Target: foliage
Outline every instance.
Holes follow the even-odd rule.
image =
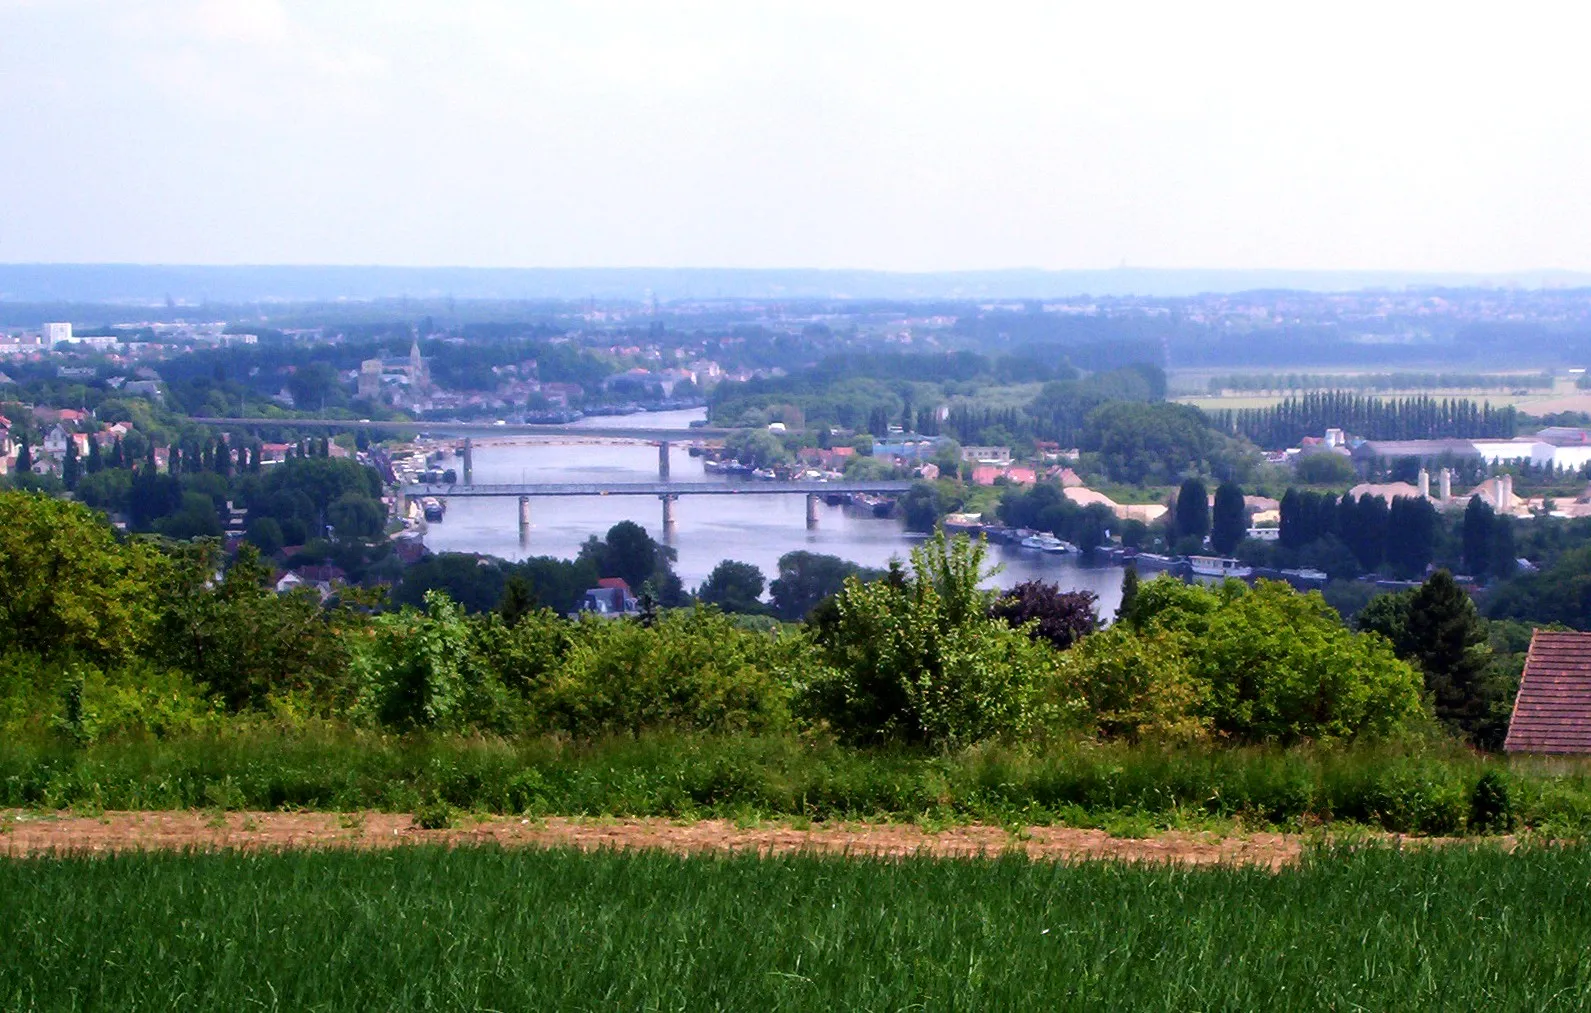
[[[991,606],[991,615],[1018,629],[1023,629],[1036,640],[1041,639],[1058,649],[1064,650],[1080,639],[1096,631],[1100,626],[1097,597],[1091,590],[1061,591],[1057,585],[1034,580],[1021,583],[1000,595]]]
[[[1517,412],[1513,407],[1495,407],[1466,399],[1435,398],[1428,395],[1386,399],[1336,391],[1320,391],[1286,399],[1272,407],[1211,413],[1214,424],[1269,450],[1298,446],[1304,436],[1321,434],[1328,428],[1338,428],[1373,441],[1454,438],[1511,438],[1515,433]]]
[[[1210,536],[1212,546],[1217,553],[1229,556],[1247,536],[1248,520],[1242,488],[1232,482],[1223,482],[1216,490],[1212,512]]]
[[[765,610],[760,600],[767,582],[756,565],[726,559],[717,564],[697,592],[697,597],[702,603],[716,605],[725,612],[755,614]]]
[[[1236,580],[1211,589],[1187,585],[1165,576],[1140,585],[1128,625],[1144,636],[1177,635],[1166,647],[1180,651],[1199,690],[1197,712],[1214,734],[1241,741],[1295,742],[1307,739],[1385,738],[1412,730],[1423,717],[1419,677],[1382,639],[1349,632],[1318,593],[1300,594],[1281,582],[1261,581],[1252,591]]]
[[[170,570],[153,547],[141,542],[118,542],[109,527],[86,507],[34,493],[0,491],[0,644],[44,655],[79,653],[95,659],[112,660],[128,658],[148,643]]]
[[[1043,724],[1045,681],[1054,669],[1049,649],[988,614],[991,594],[979,589],[985,546],[962,537],[947,542],[942,531],[912,551],[912,573],[896,571],[887,579],[865,584],[852,577],[836,600],[834,620],[816,633],[825,669],[814,678],[805,706],[850,741],[895,740],[951,745],[1034,731]]]
[[[778,562],[778,575],[769,586],[776,616],[786,621],[798,621],[806,617],[819,603],[841,591],[848,579],[872,580],[881,575],[880,571],[868,569],[836,556],[797,550],[781,556]]]
[[[324,693],[338,684],[347,665],[347,652],[337,616],[324,612],[318,594],[310,587],[279,595],[269,586],[270,572],[252,546],[244,545],[219,582],[211,578],[221,564],[220,546],[211,541],[178,546],[171,555],[177,571],[166,597],[154,654],[166,664],[191,676],[232,711],[263,707],[273,693],[319,691]]]
[[[1210,530],[1210,508],[1207,489],[1203,483],[1195,478],[1189,478],[1182,483],[1177,496],[1174,513],[1174,529],[1177,539],[1192,538],[1201,542]]]
[[[1351,483],[1354,479],[1355,473],[1351,460],[1345,455],[1333,452],[1317,452],[1299,456],[1295,466],[1295,475],[1301,483],[1316,485],[1335,485],[1340,486]]]
[[[369,637],[353,644],[352,670],[358,687],[357,713],[373,721],[399,729],[424,728],[449,729],[490,722],[500,704],[494,678],[476,660],[471,649],[471,631],[458,607],[438,591],[427,592],[424,613],[410,608],[374,617]]]

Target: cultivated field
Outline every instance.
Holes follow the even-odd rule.
[[[700,1009],[747,1010],[1003,1009],[1309,1010],[1398,1009],[1578,1010],[1591,996],[1591,849],[1534,847],[1507,854],[1492,846],[1457,846],[1400,852],[1384,848],[1316,852],[1277,872],[1258,867],[1035,863],[1019,857],[961,860],[727,856],[417,846],[383,851],[312,850],[0,860],[0,1006],[9,1009],[361,1010]]]

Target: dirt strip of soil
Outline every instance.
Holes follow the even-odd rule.
[[[1016,850],[1036,859],[1117,859],[1154,862],[1251,864],[1277,868],[1299,858],[1303,840],[1295,835],[1256,833],[1234,838],[1202,833],[1167,832],[1140,839],[1113,838],[1101,830],[1035,826],[1019,833],[992,826],[959,826],[932,832],[909,824],[824,824],[801,830],[785,826],[741,827],[721,819],[682,823],[661,819],[494,818],[482,821],[466,820],[450,830],[423,830],[408,815],[262,812],[214,814],[191,811],[164,812],[107,812],[97,817],[56,814],[0,813],[0,855],[23,856],[56,853],[104,853],[130,850],[199,848],[270,849],[325,847],[384,848],[416,843],[481,844],[535,847],[571,846],[589,850],[653,848],[679,853],[747,851],[763,854],[810,852],[883,856],[923,854],[944,857],[991,856]]]

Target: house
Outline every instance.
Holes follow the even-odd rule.
[[[576,613],[593,613],[601,615],[618,615],[635,614],[639,611],[637,599],[632,595],[626,582],[621,578],[601,578],[598,583],[598,587],[586,590]]]
[[[962,462],[983,464],[1002,465],[1008,465],[1011,461],[1011,451],[1009,447],[1001,446],[966,446],[962,448]]]
[[[1538,630],[1533,634],[1504,746],[1506,752],[1557,754],[1591,754],[1591,633]]]

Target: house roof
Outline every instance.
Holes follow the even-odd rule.
[[[615,577],[599,578],[597,586],[604,589],[619,589],[628,594],[630,589],[627,583],[623,578]]]
[[[1533,635],[1505,743],[1505,751],[1512,752],[1572,754],[1591,754],[1591,633],[1536,630]]]

